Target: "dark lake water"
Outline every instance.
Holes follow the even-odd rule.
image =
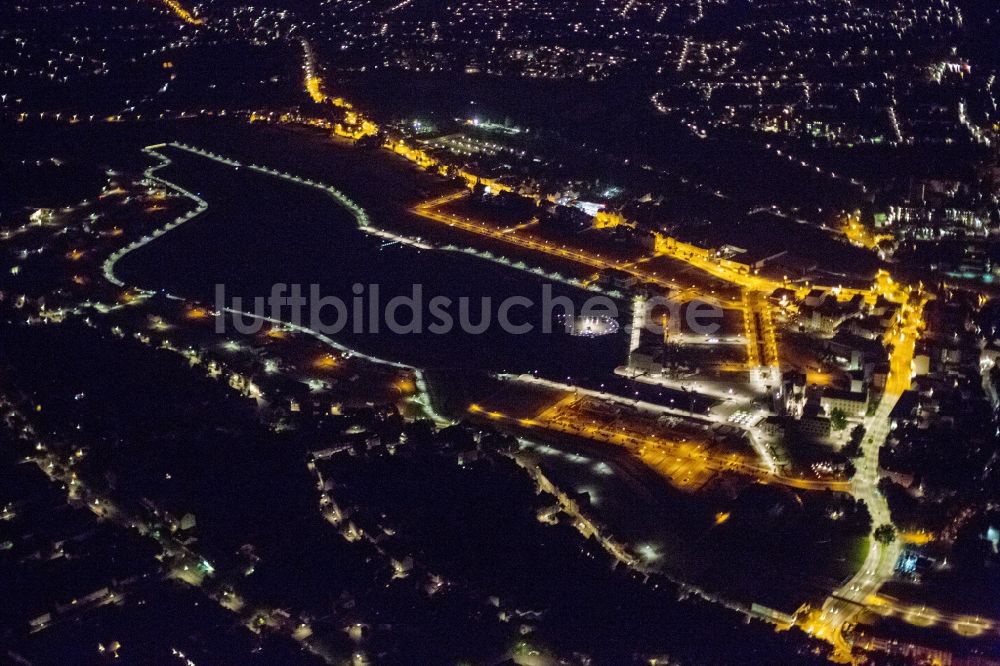
[[[543,290],[548,284],[554,296],[567,296],[579,309],[592,293],[455,251],[425,250],[375,237],[358,230],[351,215],[324,192],[245,169],[235,169],[171,147],[163,151],[174,162],[157,174],[199,195],[210,204],[206,213],[127,256],[118,264],[117,275],[127,283],[213,302],[216,285],[225,285],[227,297],[267,297],[275,283],[300,284],[306,294],[314,283],[322,295],[342,298],[352,315],[355,284],[378,285],[381,306],[396,296],[412,296],[414,285],[421,285],[424,303],[424,332],[399,334],[386,331],[384,321],[377,332],[356,333],[351,327],[331,337],[359,351],[419,367],[538,373],[553,378],[585,381],[605,377],[626,359],[628,341],[626,332],[631,316],[627,304],[617,303],[622,329],[616,334],[595,338],[569,336],[555,322],[552,333],[543,333]],[[535,305],[511,309],[511,321],[532,324],[534,332],[513,335],[492,324],[482,335],[458,331],[436,335],[425,328],[437,320],[428,309],[428,301],[437,295],[453,299],[448,311],[459,321],[459,299],[468,298],[471,324],[482,321],[482,298],[490,298],[493,322],[502,300],[514,296],[528,297]],[[405,325],[411,320],[407,308],[398,311],[397,321]],[[324,311],[326,323],[336,319],[333,309]],[[326,180],[337,187],[336,174]],[[370,305],[371,288],[364,291]]]

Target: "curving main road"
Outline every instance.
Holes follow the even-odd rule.
[[[850,648],[843,636],[843,629],[869,602],[883,584],[892,577],[895,565],[901,550],[898,539],[885,546],[871,537],[867,554],[863,564],[856,574],[830,596],[824,604],[819,618],[821,627],[816,633],[821,637],[832,641],[844,657],[850,654]],[[879,450],[886,440],[890,427],[889,416],[899,398],[899,394],[884,394],[874,414],[865,420],[866,434],[862,447],[863,453],[857,464],[857,472],[851,483],[853,497],[864,500],[867,505],[873,521],[873,528],[883,524],[891,524],[891,517],[887,501],[877,489]]]

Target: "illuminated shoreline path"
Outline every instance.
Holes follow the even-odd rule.
[[[878,490],[878,452],[889,432],[889,416],[901,393],[910,387],[915,344],[924,327],[922,313],[929,296],[922,291],[894,281],[887,271],[879,272],[869,289],[847,289],[836,286],[811,285],[829,290],[841,300],[860,295],[871,304],[881,297],[899,306],[899,313],[882,338],[890,355],[890,369],[883,397],[865,423],[867,435],[863,443],[858,470],[847,491],[867,503],[875,526],[892,523],[887,502]],[[733,305],[743,312],[747,346],[747,365],[754,383],[767,386],[781,376],[777,338],[768,296],[779,287],[803,289],[756,274],[750,266],[718,256],[716,252],[655,233],[653,256],[667,256],[740,288],[741,301]],[[850,646],[843,637],[843,628],[863,609],[877,605],[877,591],[891,577],[900,546],[895,542],[884,547],[872,538],[866,560],[854,577],[829,597],[821,610],[803,621],[807,631],[834,644],[841,659],[850,659]],[[640,264],[610,260],[582,249],[558,245],[533,236],[524,229],[500,229],[480,220],[474,220],[445,211],[441,208],[469,194],[464,190],[415,205],[411,212],[435,222],[593,268],[621,270],[651,284],[689,295],[677,282],[643,269]],[[378,125],[366,119],[340,98],[330,99],[322,90],[322,81],[317,73],[312,50],[304,39],[306,90],[315,102],[329,102],[347,109],[344,124],[335,127],[336,135],[353,139],[379,134]],[[408,145],[403,139],[385,138],[383,148],[401,156],[423,169],[434,169],[446,176],[449,168],[422,150]],[[470,188],[479,183],[494,192],[514,191],[512,186],[460,169],[455,172]],[[631,225],[618,214],[600,213],[594,226]]]
[[[173,221],[112,253],[103,263],[102,272],[106,280],[117,287],[123,288],[127,286],[114,272],[118,262],[127,255],[147,245],[180,226],[196,218],[209,209],[209,205],[203,198],[158,175],[157,171],[170,165],[172,161],[161,152],[163,148],[169,147],[202,157],[232,168],[245,167],[259,173],[323,191],[331,196],[337,204],[349,211],[361,230],[379,236],[385,236],[384,232],[369,226],[368,214],[344,194],[329,185],[254,164],[246,165],[229,158],[180,143],[147,145],[143,151],[158,162],[145,170],[144,175],[150,180],[155,181],[195,203],[196,207]],[[225,313],[259,320],[313,337],[338,352],[347,353],[375,364],[388,366],[412,372],[414,376],[417,392],[410,400],[430,419],[440,426],[450,426],[453,422],[434,411],[423,370],[397,361],[376,357],[348,347],[334,340],[325,334],[302,325],[227,307]],[[167,293],[165,297],[179,301],[188,300],[180,296]],[[410,238],[392,237],[401,242],[415,244]],[[136,288],[142,295],[151,296],[154,292]]]

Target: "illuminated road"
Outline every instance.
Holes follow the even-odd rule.
[[[483,222],[439,210],[443,206],[468,196],[469,190],[461,190],[419,204],[410,210],[417,215],[459,229],[581,264],[599,270],[617,270],[633,276],[642,282],[652,284],[670,290],[676,300],[683,302],[697,298],[724,307],[739,308],[743,306],[740,301],[722,299],[713,294],[704,293],[690,286],[685,286],[674,280],[662,277],[658,271],[646,270],[642,265],[654,257],[645,257],[638,260],[625,261],[608,259],[598,254],[541,239],[519,232],[532,226],[527,224],[516,227],[495,227]]]
[[[760,292],[744,289],[743,295],[744,330],[747,341],[748,364],[752,367],[764,366],[777,368],[779,364],[776,336],[770,305]]]
[[[742,301],[724,304],[741,309],[744,314],[744,325],[749,368],[779,368],[779,363],[776,332],[770,304],[764,296],[783,284],[745,272],[739,264],[715,257],[700,248],[668,239],[657,243],[656,253],[682,261],[715,277],[742,286]],[[658,273],[643,268],[644,261],[624,261],[610,260],[585,250],[559,245],[520,232],[523,228],[498,228],[483,222],[443,211],[442,207],[468,195],[466,189],[418,204],[411,210],[417,215],[449,226],[577,263],[600,270],[614,269],[632,275],[642,282],[656,285],[669,290],[677,296],[708,299],[719,302],[716,297],[703,294],[689,287],[682,287],[677,281],[663,278]]]
[[[646,460],[648,456],[663,455],[690,462],[713,472],[727,471],[749,475],[763,483],[773,483],[805,490],[849,492],[852,484],[840,481],[791,477],[775,474],[773,461],[769,456],[759,462],[750,462],[739,456],[708,453],[696,444],[674,441],[659,437],[643,435],[627,429],[605,427],[595,422],[586,423],[582,418],[554,418],[560,407],[583,396],[601,402],[628,406],[648,413],[690,417],[687,411],[570,385],[530,375],[497,375],[502,380],[536,385],[566,393],[566,397],[531,419],[518,419],[496,411],[485,410],[477,405],[470,407],[471,412],[484,415],[494,420],[509,422],[523,428],[543,428],[596,441],[622,446]],[[720,424],[729,423],[722,415],[706,414],[697,417]]]
[[[886,617],[896,617],[911,625],[919,627],[946,627],[960,636],[968,638],[976,638],[990,633],[1000,638],[1000,624],[996,619],[973,615],[946,613],[925,605],[907,604],[893,598],[880,595],[872,595],[866,599],[867,610],[878,615]]]
[[[559,258],[571,261],[601,270],[614,269],[628,273],[645,282],[649,282],[670,290],[677,290],[681,288],[676,282],[662,278],[655,274],[637,267],[634,262],[626,262],[607,259],[599,255],[582,250],[569,248],[517,232],[511,228],[502,229],[439,210],[441,206],[468,196],[468,190],[462,190],[457,192],[422,203],[413,208],[412,212],[420,216],[449,226]]]
[[[880,243],[886,240],[890,242],[894,240],[894,236],[890,234],[871,234],[861,222],[857,214],[850,214],[845,217],[843,223],[842,232],[851,244],[871,250],[877,250]]]
[[[313,101],[317,103],[324,103],[329,102],[339,107],[350,109],[351,105],[347,103],[341,98],[331,98],[323,91],[323,82],[319,74],[314,53],[310,44],[306,39],[300,39],[300,44],[303,50],[303,64],[304,86]]]
[[[786,286],[785,283],[757,275],[749,266],[719,257],[712,251],[679,241],[670,237],[658,236],[655,249],[658,255],[667,256],[692,266],[712,276],[751,291],[757,291],[769,294],[778,288]]]
[[[419,204],[411,210],[419,216],[460,229],[601,270],[615,269],[632,275],[642,282],[657,285],[683,297],[718,299],[681,286],[678,282],[660,277],[658,273],[643,269],[641,261],[625,262],[605,259],[599,255],[579,249],[558,245],[517,232],[524,228],[499,228],[440,210],[442,206],[465,197],[469,191],[463,190]],[[734,269],[727,269],[707,259],[702,262],[694,251],[678,251],[675,243],[673,253],[662,251],[720,278],[747,287],[741,303],[726,303],[743,309],[745,334],[747,340],[748,366],[754,368],[760,366],[778,368],[778,355],[775,330],[769,304],[761,293],[751,290],[771,286],[771,282],[755,276],[745,275]],[[707,266],[715,266],[716,270],[706,271]]]
[[[900,306],[899,316],[883,338],[890,349],[890,371],[885,393],[874,413],[865,419],[866,434],[862,444],[862,456],[856,464],[857,472],[851,483],[851,495],[866,502],[875,528],[884,524],[892,524],[888,504],[877,488],[879,450],[885,442],[890,430],[890,415],[902,392],[910,387],[915,344],[924,325],[922,315],[927,295],[895,282],[886,272],[880,272],[873,287],[874,291]],[[877,611],[877,592],[885,582],[891,579],[902,547],[898,540],[883,546],[872,537],[864,564],[850,580],[828,598],[818,616],[811,618],[807,627],[816,635],[833,643],[842,657],[850,656],[850,648],[843,636],[843,629],[863,608],[870,607]],[[969,619],[957,618],[955,630],[973,634],[979,625]],[[921,614],[912,614],[913,624],[920,624]]]
[[[192,14],[176,0],[162,0],[163,4],[167,6],[173,13],[186,23],[193,25],[202,25],[203,21]]]
[[[303,82],[305,90],[316,104],[330,104],[345,111],[343,122],[333,123],[333,130],[336,135],[356,141],[364,137],[376,135],[378,131],[378,126],[353,109],[353,106],[341,97],[331,97],[324,90],[323,81],[319,74],[314,53],[310,44],[306,39],[299,39],[300,43],[303,49]],[[331,123],[320,119],[314,119],[309,123],[325,127]]]
[[[862,566],[852,578],[826,600],[818,619],[821,624],[815,631],[817,636],[831,641],[840,652],[849,654],[849,649],[842,635],[843,626],[855,616],[877,592],[883,583],[891,578],[901,549],[898,539],[885,546],[870,537],[869,550]],[[874,414],[865,420],[866,435],[863,441],[863,456],[856,462],[857,472],[852,482],[852,496],[866,502],[872,518],[873,528],[883,524],[891,524],[891,518],[887,502],[877,489],[879,450],[889,434],[889,416],[900,396],[885,394]]]
[[[699,394],[715,398],[718,402],[709,409],[710,417],[720,423],[729,422],[729,417],[739,410],[752,410],[752,401],[758,396],[749,386],[701,379],[676,379],[660,375],[656,376],[638,372],[625,366],[620,366],[614,370],[616,375],[623,376],[642,383],[666,387],[679,391],[693,391]],[[756,428],[750,427],[744,430],[768,475],[777,475],[777,465],[769,448],[761,439]]]

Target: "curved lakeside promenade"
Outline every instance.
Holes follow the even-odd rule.
[[[144,171],[145,176],[195,203],[195,208],[160,228],[112,253],[105,261],[102,268],[104,277],[113,284],[122,288],[127,287],[115,272],[115,267],[122,258],[161,237],[168,232],[194,219],[209,209],[209,205],[202,198],[182,187],[157,175],[157,171],[172,164],[171,160],[158,151],[168,145],[237,168],[244,166],[234,160],[182,144],[171,143],[146,146],[143,151],[159,162]],[[311,336],[329,347],[347,355],[355,356],[376,364],[389,366],[413,372],[416,379],[417,393],[412,400],[421,407],[426,416],[439,425],[449,425],[455,422],[434,411],[423,370],[397,361],[369,355],[341,344],[323,333],[304,326],[257,314],[226,307],[224,313],[255,319]],[[345,195],[332,187],[256,165],[249,165],[252,170],[324,190],[353,215],[360,228],[371,229],[367,213]],[[175,300],[187,300],[178,295],[165,293],[166,297]],[[143,294],[150,295],[156,292],[136,288]]]

